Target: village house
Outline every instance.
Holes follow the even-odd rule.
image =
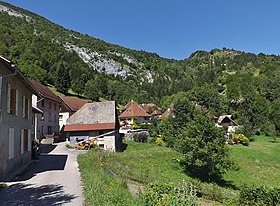
[[[143,103],[139,105],[147,112],[147,113],[151,115],[152,118],[156,118],[163,113],[162,112],[161,110],[156,104],[152,103],[146,103],[148,104]]]
[[[174,104],[170,104],[169,106],[164,113],[160,115],[157,119],[159,121],[160,121],[166,118],[170,117],[175,118],[175,116],[173,112],[174,106]]]
[[[32,80],[30,80],[30,81],[32,85],[38,92],[41,96],[42,97],[40,97],[33,95],[32,98],[32,105],[42,111],[42,113],[38,114],[38,117],[36,122],[34,123],[36,124],[35,129],[39,139],[45,138],[47,135],[51,135],[59,132],[59,114],[62,102],[60,98],[53,93],[49,88],[39,83]]]
[[[32,94],[39,95],[27,78],[25,78],[12,62],[0,56],[0,93],[1,97],[0,104],[0,177],[1,178],[15,171],[17,167],[28,164],[31,159],[32,142],[33,140],[31,133],[32,127],[32,108],[31,104]]]
[[[66,120],[83,106],[88,101],[72,97],[66,96],[60,96],[58,97],[62,100],[62,104],[61,109],[59,113],[59,123],[60,131],[64,129],[63,128],[66,124]]]
[[[64,130],[69,141],[70,145],[74,145],[81,141],[86,140],[90,140],[94,139],[96,145],[105,150],[110,151],[120,151],[121,147],[122,140],[119,134],[119,123],[117,118],[117,114],[116,105],[114,101],[108,101],[106,102],[101,102],[87,103],[80,109],[75,113],[67,119],[66,124]]]
[[[145,124],[150,124],[151,119],[151,115],[146,112],[139,104],[133,101],[130,101],[125,107],[125,109],[119,117],[120,123],[122,129],[132,129],[133,125],[136,124],[140,125]]]
[[[221,115],[223,116],[219,116],[217,120],[216,126],[219,127],[223,127],[225,128],[225,132],[228,133],[235,133],[237,128],[240,126],[233,120],[232,119],[232,115]]]

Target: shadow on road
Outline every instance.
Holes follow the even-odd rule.
[[[40,146],[41,153],[45,154],[43,153],[49,153],[55,149],[57,145],[42,144]]]
[[[68,156],[66,155],[58,155],[46,154],[42,154],[41,156],[40,154],[39,160],[38,162],[32,165],[30,169],[22,174],[17,179],[16,177],[16,181],[24,181],[29,179],[36,175],[36,174],[49,171],[58,170],[64,170]]]
[[[49,185],[37,186],[29,184],[22,184],[18,183],[20,184],[15,184],[6,188],[1,190],[0,197],[0,202],[1,206],[13,206],[24,205],[28,206],[32,205],[49,206],[54,206],[61,205],[65,203],[69,203],[71,200],[76,198],[76,196],[74,195],[65,194],[61,185]]]

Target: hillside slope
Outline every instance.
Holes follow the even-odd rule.
[[[249,122],[257,129],[262,124],[269,128],[275,128],[280,131],[280,126],[277,122],[277,117],[273,116],[272,111],[276,109],[280,98],[280,57],[275,55],[255,54],[229,49],[214,49],[209,52],[203,51],[196,51],[190,57],[183,60],[177,60],[162,58],[154,53],[133,50],[109,43],[59,26],[38,15],[0,1],[0,54],[16,63],[23,73],[30,78],[46,84],[54,85],[58,91],[66,94],[70,89],[80,95],[84,95],[90,99],[97,100],[101,97],[110,100],[115,100],[121,104],[125,104],[132,99],[139,102],[151,102],[160,103],[165,106],[172,101],[173,95],[179,92],[185,92],[192,101],[201,105],[216,115],[231,113],[242,122]]]

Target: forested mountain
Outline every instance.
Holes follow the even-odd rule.
[[[154,53],[133,50],[109,43],[59,26],[38,15],[0,1],[0,54],[16,63],[21,71],[28,77],[40,82],[53,85],[60,91],[65,93],[70,89],[91,99],[96,100],[100,97],[110,100],[115,100],[122,105],[132,99],[139,102],[152,102],[159,103],[163,107],[168,105],[175,98],[183,94],[188,96],[190,100],[204,107],[215,115],[228,114],[233,114],[237,120],[244,125],[248,124],[252,131],[279,132],[280,128],[278,109],[280,105],[280,57],[275,55],[255,54],[227,49],[214,49],[210,52],[202,51],[196,51],[190,57],[183,60],[177,60],[162,58]]]

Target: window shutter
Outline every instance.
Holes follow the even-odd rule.
[[[29,119],[30,117],[30,99],[28,98],[26,98],[26,109],[27,107],[26,112],[26,118]]]
[[[30,153],[32,144],[31,137],[31,131],[29,128],[28,133],[28,150]]]
[[[21,154],[24,154],[24,129],[21,129],[21,140],[20,138],[21,142],[20,140],[21,146]]]
[[[18,90],[16,90],[15,95],[15,115],[18,115],[18,100],[19,94]]]
[[[22,106],[23,114],[23,118],[27,117],[26,116],[26,112],[25,114],[26,111],[25,106],[25,97],[23,94],[22,99]]]
[[[10,108],[11,110],[11,104],[10,106],[11,102],[11,86],[8,82],[7,87],[7,113],[10,113],[11,112]]]
[[[13,89],[11,89],[10,102],[10,110],[11,112],[10,111],[11,114],[15,114],[15,90]]]
[[[9,138],[9,159],[15,158],[14,157],[14,128],[9,128],[9,136],[8,134]]]
[[[27,152],[28,150],[28,130],[26,129],[24,129],[24,152]]]

